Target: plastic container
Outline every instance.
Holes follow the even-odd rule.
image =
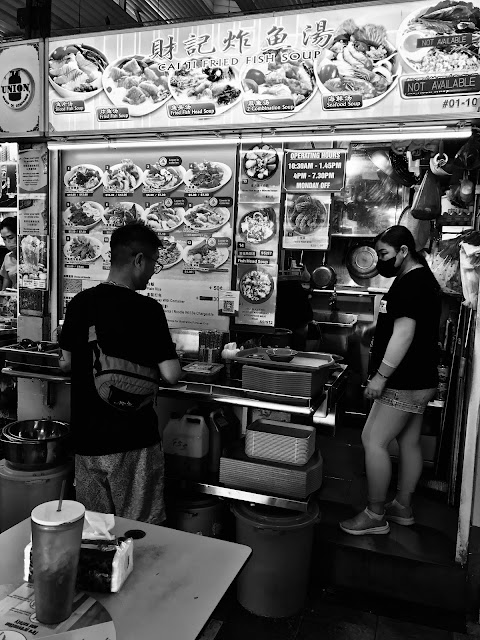
[[[166,475],[170,477],[178,477],[199,480],[208,472],[208,461],[210,433],[205,419],[202,415],[187,414],[180,419],[174,414],[167,424],[163,433],[163,446],[165,455]]]
[[[48,625],[58,624],[70,617],[72,611],[84,520],[85,508],[83,504],[65,499],[59,512],[58,508],[59,502],[55,500],[39,505],[32,510],[31,519],[32,541],[32,562],[34,577],[35,611],[37,620]]]
[[[237,579],[237,597],[240,604],[249,611],[257,615],[275,618],[292,616],[302,609],[306,601],[314,528],[314,524],[318,522],[319,510],[315,502],[310,505],[307,512],[299,512],[263,506],[250,506],[238,503],[232,507],[236,520],[236,542],[252,547],[252,555]]]
[[[4,531],[25,519],[29,517],[33,508],[42,503],[57,499],[60,494],[63,480],[67,480],[66,499],[72,491],[73,471],[73,463],[67,463],[47,470],[29,471],[22,471],[11,467],[8,462],[3,459],[0,463],[0,531]]]
[[[246,454],[250,457],[276,461],[294,465],[305,465],[313,455],[315,448],[315,428],[311,426],[260,419],[246,427],[245,448]]]
[[[188,495],[172,496],[167,500],[166,508],[167,512],[167,525],[172,528],[183,531],[199,535],[210,537],[220,537],[224,527],[225,511],[223,502],[212,496],[189,494]]]
[[[314,319],[320,326],[322,337],[322,350],[342,355],[346,355],[348,349],[349,339],[353,332],[358,319],[357,315],[346,313],[337,313],[332,316],[332,312],[328,311],[314,311]]]

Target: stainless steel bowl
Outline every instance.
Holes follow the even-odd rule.
[[[4,432],[11,436],[24,440],[40,441],[45,440],[53,440],[64,437],[69,435],[70,431],[70,427],[67,423],[49,420],[25,420],[8,424],[4,428]]]
[[[0,436],[5,458],[12,466],[24,470],[40,470],[62,464],[67,460],[69,453],[69,440],[70,428],[68,424],[44,420],[46,421],[22,421],[5,426],[2,430]]]

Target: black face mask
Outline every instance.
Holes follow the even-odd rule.
[[[382,276],[386,278],[391,278],[396,276],[400,268],[395,266],[396,256],[386,260],[378,260],[376,266],[378,273]]]

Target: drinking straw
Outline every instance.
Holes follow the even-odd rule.
[[[66,481],[67,480],[63,479],[61,489],[58,506],[57,508],[57,512],[60,512],[62,507],[63,498],[65,489]]]

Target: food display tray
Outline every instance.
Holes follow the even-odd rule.
[[[311,369],[307,372],[303,371],[279,370],[254,366],[244,365],[242,368],[242,388],[248,390],[252,391],[273,393],[286,396],[297,396],[310,398],[314,398],[323,392],[324,386],[329,376],[329,368],[315,369]]]
[[[55,367],[60,370],[58,365],[60,354],[59,344],[53,342],[42,342],[42,352],[32,348],[28,349],[22,348],[19,343],[8,346],[0,347],[0,352],[4,354],[5,359],[12,363],[22,363],[28,365],[37,365],[41,367]]]
[[[294,358],[289,362],[281,362],[271,360],[267,353],[267,348],[256,347],[238,352],[234,359],[238,362],[244,364],[283,371],[297,371],[309,373],[323,369],[328,377],[328,369],[335,364],[334,358],[330,354],[324,353],[298,351]]]
[[[323,478],[323,459],[318,450],[304,466],[296,466],[278,462],[250,459],[246,455],[241,445],[229,454],[220,458],[220,471],[219,478],[220,482],[229,487],[260,492],[270,492],[276,495],[305,499],[321,487]]]
[[[199,361],[195,361],[181,368],[185,373],[185,379],[197,382],[206,382],[204,383],[214,382],[218,377],[224,365],[215,363],[210,363]]]

